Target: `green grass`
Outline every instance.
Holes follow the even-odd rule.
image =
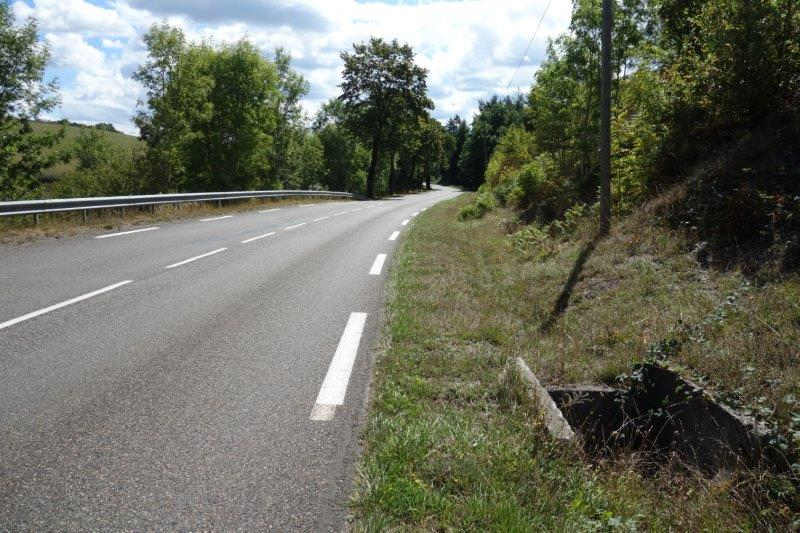
[[[64,137],[61,141],[53,150],[69,150],[81,133],[92,131],[99,133],[107,140],[112,147],[129,152],[143,143],[136,137],[122,133],[114,132],[87,127],[68,125],[63,126],[56,122],[49,122],[37,121],[32,123],[33,131],[40,133],[56,133],[64,129]],[[75,161],[68,163],[60,163],[42,172],[46,179],[59,179],[75,169]]]
[[[578,277],[569,306],[548,331],[542,331],[589,233],[580,230],[570,239],[549,239],[528,250],[517,248],[506,233],[512,213],[496,209],[477,221],[460,222],[457,214],[471,199],[466,195],[420,214],[401,246],[392,268],[385,339],[377,364],[363,456],[352,503],[355,530],[516,531],[741,531],[788,527],[794,516],[758,472],[736,473],[706,480],[670,464],[645,477],[633,456],[594,462],[578,451],[551,441],[529,405],[517,403],[497,377],[510,359],[522,355],[546,384],[609,381],[661,346],[676,346],[660,341],[676,338],[680,347],[668,350],[667,359],[690,375],[705,374],[716,388],[738,395],[744,404],[774,409],[771,419],[788,426],[786,396],[798,392],[796,349],[800,344],[800,284],[795,277],[756,287],[736,273],[718,273],[698,269],[680,236],[650,224],[651,216],[645,211],[620,223],[609,238],[599,243]]]

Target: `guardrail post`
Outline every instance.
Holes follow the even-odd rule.
[[[83,223],[87,223],[88,221],[88,210],[84,209],[82,212]]]
[[[40,215],[41,214],[38,213],[34,214],[34,221],[36,225],[39,225],[40,221]]]
[[[217,207],[220,208],[222,207],[222,200],[217,200]]]

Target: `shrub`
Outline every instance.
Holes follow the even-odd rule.
[[[496,207],[496,202],[494,196],[483,186],[479,190],[473,202],[462,208],[459,213],[459,220],[480,219],[489,211]]]
[[[569,184],[569,180],[559,174],[557,165],[552,155],[548,153],[543,153],[536,157],[534,161],[524,166],[519,174],[518,181],[521,196],[518,200],[519,205],[525,210],[523,218],[529,220],[537,219],[542,222],[548,222],[561,216],[570,206],[573,202],[574,196]]]

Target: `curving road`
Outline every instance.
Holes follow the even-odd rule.
[[[458,192],[442,188],[432,192],[379,201],[321,203],[164,224],[145,231],[42,241],[20,246],[0,246],[0,525],[9,530],[207,529],[226,530],[326,531],[343,529],[372,362],[371,348],[380,330],[385,273],[398,237],[418,212]]]

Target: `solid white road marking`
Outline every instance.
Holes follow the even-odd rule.
[[[394,231],[391,235],[388,240],[391,241],[393,241],[397,239],[400,233],[399,231]]]
[[[328,216],[324,216],[313,220],[313,222],[317,222],[331,218]]]
[[[403,220],[401,223],[402,226],[406,226],[409,222],[409,219],[405,219],[407,220]]]
[[[187,264],[192,262],[227,250],[228,249],[223,247],[188,259],[169,265],[164,268],[170,269]]]
[[[418,215],[420,213],[418,212],[414,212],[411,216],[412,218]]]
[[[246,244],[251,242],[265,238],[277,234],[274,232],[270,232],[265,234],[254,237],[247,239],[241,241],[242,244]]]
[[[357,355],[358,349],[365,325],[367,313],[355,312],[351,313],[317,397],[310,419],[317,421],[328,421],[334,417],[336,406],[343,405],[352,369]]]
[[[200,222],[207,222],[214,221],[231,218],[234,216],[232,215],[227,215],[223,216],[213,217],[210,218],[200,219]]]
[[[271,209],[261,210],[258,212],[262,213],[266,213],[273,212],[281,209],[279,208],[273,208]]]
[[[337,216],[343,215],[349,212],[347,211],[341,211],[343,212],[338,212],[331,215],[332,217]]]
[[[95,236],[96,239],[103,239],[107,238],[138,233],[143,232],[151,231],[159,229],[159,227],[149,227],[140,229],[125,231],[114,233],[106,234]]]
[[[21,316],[7,321],[0,324],[0,330],[1,330],[16,324],[73,304],[113,290],[127,284],[132,283],[133,280],[126,280],[80,296],[62,302],[33,312]]]
[[[285,230],[290,230],[306,225],[306,222],[305,222],[297,224],[288,226],[283,229]]]
[[[381,271],[387,256],[387,254],[378,254],[375,259],[369,272],[370,275],[380,275]]]

